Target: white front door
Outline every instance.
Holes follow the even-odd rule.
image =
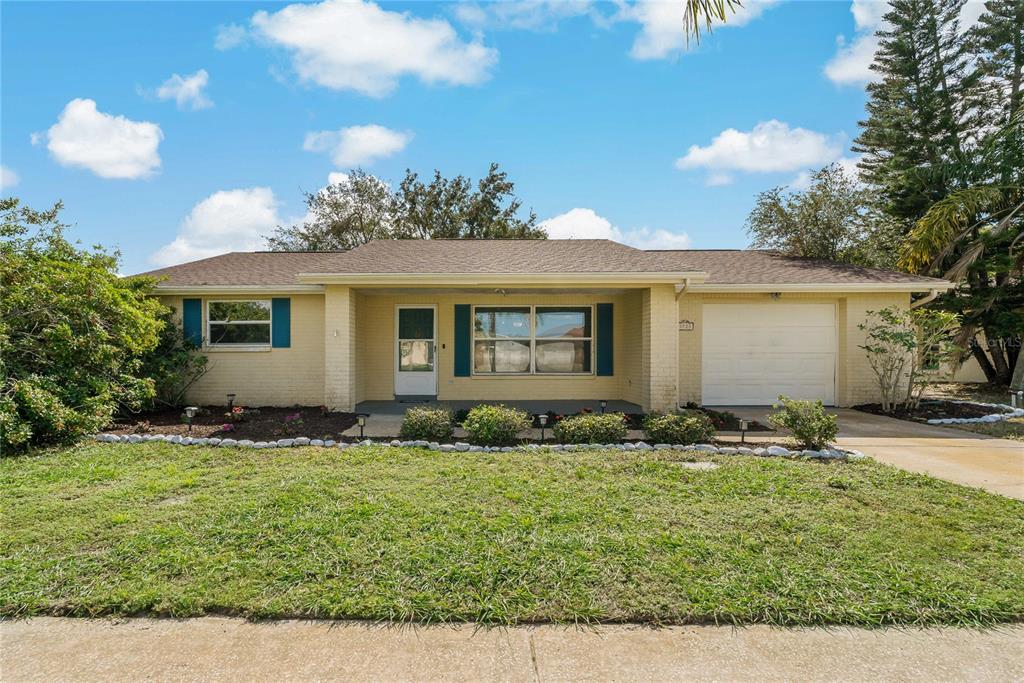
[[[436,306],[406,306],[396,307],[395,374],[395,396],[437,396],[436,337]]]
[[[704,405],[769,405],[781,394],[798,399],[817,399],[828,405],[835,405],[837,340],[835,304],[765,302],[749,304],[704,304],[702,343],[702,391]]]

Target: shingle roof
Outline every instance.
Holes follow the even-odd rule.
[[[709,273],[707,284],[923,284],[943,282],[935,279],[829,262],[787,257],[765,251],[703,250],[644,251],[607,240],[377,240],[345,252],[235,252],[143,273],[163,279],[162,287],[231,286],[292,286],[300,283],[296,276],[301,273],[374,274],[630,273],[674,273],[701,271]]]
[[[705,285],[732,284],[873,284],[945,284],[943,280],[899,272],[864,267],[828,261],[784,256],[775,252],[763,250],[675,250],[651,253],[673,254],[691,269],[709,273]]]

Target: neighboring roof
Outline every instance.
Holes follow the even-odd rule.
[[[641,274],[652,273],[684,275],[707,272],[706,285],[916,285],[947,284],[941,280],[829,262],[787,257],[764,251],[722,250],[684,250],[644,251],[607,240],[376,240],[346,252],[236,252],[142,273],[162,279],[161,289],[210,288],[309,288],[310,274],[395,276],[426,275],[476,275]]]
[[[651,253],[673,254],[690,268],[707,272],[709,276],[702,286],[723,285],[785,284],[878,285],[924,284],[941,287],[948,285],[948,281],[905,273],[864,267],[828,261],[785,256],[775,252],[764,250],[672,250]]]

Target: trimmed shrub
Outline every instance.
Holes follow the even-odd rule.
[[[589,413],[584,413],[565,418],[557,422],[553,429],[554,436],[560,443],[569,444],[588,444],[592,443],[603,444],[619,442],[625,438],[627,433],[626,417],[621,413],[607,413],[603,414]]]
[[[531,420],[528,414],[524,411],[502,405],[478,405],[469,411],[462,425],[471,443],[483,446],[502,446],[515,445],[519,440],[517,436],[531,426]]]
[[[773,405],[774,410],[768,417],[769,424],[790,431],[802,447],[807,449],[818,450],[831,444],[836,438],[838,429],[836,416],[827,413],[821,401],[795,400],[780,394],[779,402]]]
[[[406,411],[399,433],[400,438],[408,440],[444,441],[450,439],[453,434],[452,412],[445,408],[413,407]]]
[[[681,444],[705,443],[714,438],[716,431],[711,418],[702,412],[695,410],[685,410],[665,415],[657,414],[650,414],[645,417],[643,427],[644,432],[647,439],[656,443]]]

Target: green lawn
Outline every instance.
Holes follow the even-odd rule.
[[[822,624],[992,623],[1024,620],[1024,503],[864,461],[845,463],[700,455],[722,466],[714,471],[685,470],[675,461],[699,458],[670,452],[450,453],[391,448],[234,450],[150,444],[132,446],[99,444],[0,461],[3,531],[0,547],[0,614],[11,616],[34,614],[236,614],[254,617],[324,617],[504,623],[536,621],[600,621]]]

